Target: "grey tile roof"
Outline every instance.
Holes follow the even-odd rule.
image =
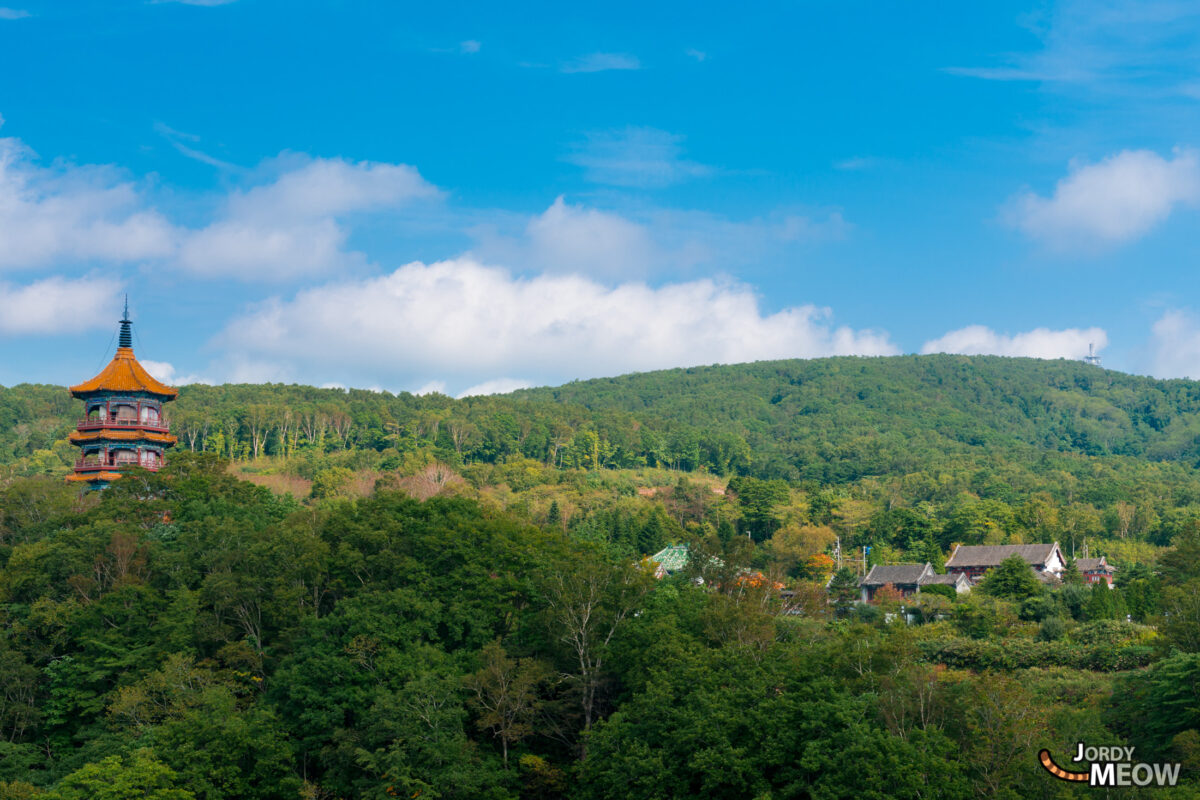
[[[1057,545],[1054,543],[1048,544],[999,545],[993,546],[976,546],[960,545],[946,563],[946,567],[968,568],[973,567],[994,567],[1013,555],[1019,555],[1030,565],[1039,565],[1047,562]]]
[[[965,580],[961,575],[955,574],[948,574],[944,575],[936,574],[930,574],[921,579],[920,585],[942,584],[947,585],[955,585],[961,580]]]
[[[1080,572],[1099,570],[1106,567],[1110,570],[1114,570],[1114,568],[1106,563],[1104,557],[1098,558],[1082,558],[1076,559],[1075,563],[1077,568]]]
[[[887,584],[900,585],[916,585],[927,570],[931,571],[930,564],[875,565],[861,581],[859,585],[874,586],[882,586]]]

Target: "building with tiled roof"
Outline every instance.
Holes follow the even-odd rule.
[[[1079,558],[1075,560],[1076,567],[1083,577],[1086,583],[1092,584],[1104,582],[1111,588],[1114,580],[1115,568],[1107,563],[1105,557],[1095,558]]]
[[[176,443],[162,414],[162,405],[175,399],[178,393],[176,389],[162,383],[149,374],[136,359],[132,347],[131,323],[126,305],[116,353],[112,361],[94,378],[69,388],[71,395],[85,402],[85,414],[69,437],[69,441],[81,450],[73,474],[68,480],[86,483],[92,488],[102,488],[120,477],[123,469],[134,465],[157,471],[164,463],[164,451]]]
[[[667,546],[658,552],[648,557],[648,561],[653,565],[655,576],[660,579],[686,568],[690,559],[688,546],[684,544]]]
[[[871,602],[878,590],[887,585],[891,585],[905,597],[920,593],[921,587],[932,585],[950,585],[960,594],[971,591],[969,581],[962,575],[941,575],[936,573],[930,563],[915,564],[874,565],[859,583],[863,602]]]
[[[1065,559],[1057,542],[1047,544],[1031,544],[980,546],[958,545],[945,565],[948,574],[962,574],[973,583],[977,581],[989,570],[997,566],[1006,559],[1015,555],[1021,557],[1036,572],[1059,578],[1065,566]]]

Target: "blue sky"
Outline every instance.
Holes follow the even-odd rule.
[[[915,4],[766,2],[732,12],[726,4],[413,4],[348,2],[48,2],[27,0],[0,15],[0,383],[77,381],[106,361],[122,295],[128,291],[144,358],[168,381],[282,381],[463,394],[670,366],[852,353],[955,352],[1078,358],[1095,342],[1109,367],[1142,374],[1200,377],[1197,209],[1200,197],[1200,2]]]

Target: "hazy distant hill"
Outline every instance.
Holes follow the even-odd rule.
[[[779,361],[679,369],[576,382],[559,387],[524,390],[512,396],[535,402],[550,400],[598,411],[618,410],[695,426],[744,430],[751,445],[766,450],[782,448],[793,463],[821,460],[845,460],[856,446],[868,446],[864,440],[876,440],[884,448],[905,445],[989,450],[1032,447],[1093,455],[1124,455],[1156,460],[1200,461],[1200,383],[1184,380],[1165,381],[1115,372],[1072,361],[933,355],[877,358],[839,358]]]

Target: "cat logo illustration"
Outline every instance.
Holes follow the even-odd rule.
[[[1038,755],[1039,762],[1045,770],[1058,779],[1071,782],[1084,783],[1092,787],[1157,786],[1175,786],[1178,781],[1181,765],[1177,763],[1153,763],[1135,762],[1133,756],[1135,747],[1091,747],[1079,741],[1073,761],[1086,767],[1086,771],[1069,770],[1057,765],[1048,749],[1042,749]]]

